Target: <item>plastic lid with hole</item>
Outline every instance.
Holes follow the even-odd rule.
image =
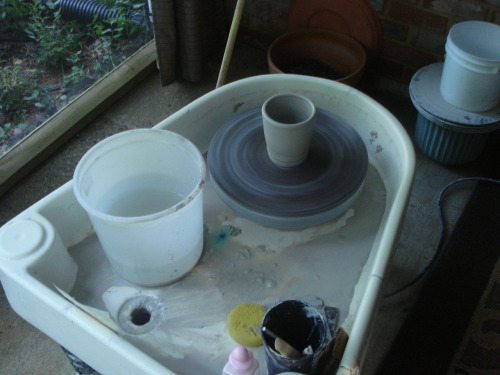
[[[4,228],[0,233],[0,253],[10,258],[18,258],[32,254],[41,247],[45,239],[45,230],[40,224],[32,220],[24,219],[12,223]]]

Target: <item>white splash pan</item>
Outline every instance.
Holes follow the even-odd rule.
[[[306,95],[319,107],[333,112],[345,119],[359,132],[368,150],[370,166],[363,190],[354,205],[343,216],[328,223],[301,231],[280,231],[263,227],[237,216],[219,200],[208,182],[205,194],[206,243],[202,259],[189,276],[171,286],[157,289],[140,289],[123,283],[110,271],[87,216],[74,197],[71,181],[44,198],[0,228],[0,279],[12,308],[22,317],[103,374],[152,375],[219,374],[230,350],[236,346],[227,333],[224,323],[228,312],[238,303],[255,302],[269,306],[281,298],[301,298],[306,295],[319,296],[326,304],[340,308],[340,323],[350,337],[337,374],[357,374],[361,371],[386,272],[393,255],[403,221],[414,173],[414,151],[409,137],[397,119],[382,106],[354,88],[335,82],[312,77],[289,75],[263,75],[231,83],[201,97],[157,125],[184,135],[205,152],[213,135],[221,124],[238,113],[261,105],[269,97],[279,92],[292,91]],[[107,293],[110,310],[128,298],[151,296],[163,302],[166,309],[132,335],[111,320],[101,297]],[[229,228],[229,238],[218,245],[217,236],[221,229]],[[261,364],[261,374],[265,374],[263,349],[253,350]],[[148,325],[159,323],[147,333]]]

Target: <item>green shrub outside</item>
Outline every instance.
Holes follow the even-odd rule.
[[[73,21],[61,20],[61,13],[56,1],[46,0],[31,0],[27,1],[11,0],[0,0],[0,34],[8,39],[28,38],[32,40],[30,54],[36,58],[37,68],[33,74],[23,74],[20,66],[9,65],[4,61],[0,61],[0,114],[4,120],[0,125],[0,139],[4,138],[14,126],[22,123],[29,108],[34,106],[39,108],[56,107],[46,89],[38,86],[39,76],[46,71],[59,72],[61,80],[66,87],[76,84],[88,76],[94,76],[104,70],[112,69],[115,64],[112,53],[114,48],[141,27],[129,19],[128,15],[131,10],[145,9],[145,0],[102,0],[109,8],[118,9],[117,17],[106,20],[100,20],[96,17],[90,25],[80,25]],[[99,51],[98,55],[103,61],[96,61],[92,70],[82,64],[82,55],[89,42],[93,48]]]

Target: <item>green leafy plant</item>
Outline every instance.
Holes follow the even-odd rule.
[[[29,13],[30,1],[8,0],[0,0],[0,35],[14,37],[25,29],[26,29],[29,23],[29,18],[25,17]]]
[[[23,74],[20,66],[4,66],[0,68],[0,113],[16,122],[22,119],[27,109],[31,104],[30,100],[25,99],[30,96],[37,87],[36,81],[34,77]]]
[[[108,8],[114,10],[117,16],[106,19],[100,19],[96,14],[91,24],[95,34],[102,42],[101,48],[107,51],[108,60],[114,65],[112,58],[112,50],[124,42],[129,37],[139,31],[143,31],[143,26],[133,21],[131,15],[135,12],[144,11],[145,3],[144,1],[121,0],[102,0],[101,2],[105,3]]]
[[[83,79],[86,75],[86,74],[85,70],[83,66],[78,66],[74,65],[76,66],[72,66],[71,71],[70,73],[64,76],[64,83],[65,87],[70,87],[75,85]]]
[[[105,20],[96,19],[89,25],[84,25],[62,18],[59,0],[0,0],[0,34],[3,42],[0,60],[0,158],[16,142],[38,126],[83,89],[96,80],[109,73],[112,68],[123,61],[139,44],[152,39],[152,29],[142,21],[146,15],[146,0],[97,0],[107,4],[114,12],[115,16]]]
[[[47,90],[37,87],[31,91],[30,95],[23,98],[27,103],[31,103],[35,108],[48,110],[52,110],[55,106],[55,102],[48,93]]]
[[[41,0],[34,0],[30,11],[31,19],[28,35],[36,42],[37,52],[40,64],[45,67],[51,69],[70,67],[79,61],[79,51],[81,51],[81,41],[84,35],[73,22],[62,22],[60,9],[52,10],[51,14],[47,16],[46,11],[50,3],[43,4]]]

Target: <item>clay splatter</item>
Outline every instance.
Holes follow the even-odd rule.
[[[245,103],[241,102],[236,104],[235,104],[233,108],[233,113],[237,112],[240,107]]]
[[[220,231],[216,234],[215,238],[215,242],[218,244],[224,242],[231,237],[237,236],[241,233],[241,229],[232,225],[223,225]]]

